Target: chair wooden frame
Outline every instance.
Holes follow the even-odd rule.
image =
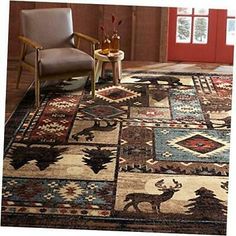
[[[94,58],[93,63],[94,63],[92,71],[77,71],[70,73],[58,74],[60,75],[40,76],[39,73],[39,62],[40,62],[39,58],[40,51],[43,50],[43,46],[42,46],[38,43],[24,36],[20,36],[18,37],[22,44],[20,57],[19,62],[19,66],[17,78],[16,88],[19,88],[20,80],[22,72],[23,67],[24,68],[34,73],[35,89],[35,104],[36,108],[38,108],[40,104],[40,82],[42,81],[55,79],[57,80],[69,78],[77,76],[81,76],[89,74],[91,79],[91,84],[92,96],[95,97],[95,63],[94,52],[99,42],[98,40],[87,35],[78,32],[74,32],[72,36],[73,37],[75,38],[75,48],[79,49],[81,39],[86,41],[91,44],[91,56]],[[34,66],[31,65],[25,62],[24,59],[26,55],[27,49],[27,45],[35,50],[35,62]]]

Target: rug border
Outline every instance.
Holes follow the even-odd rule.
[[[211,221],[207,222],[187,221],[183,222],[181,221],[177,221],[169,220],[157,222],[156,221],[154,225],[152,220],[148,221],[143,220],[143,224],[139,222],[138,226],[134,218],[132,223],[130,219],[118,219],[96,218],[95,220],[91,217],[86,218],[79,216],[68,216],[42,215],[28,214],[23,217],[19,214],[2,214],[1,219],[1,226],[16,227],[46,228],[73,229],[99,230],[120,231],[143,232],[168,233],[200,234],[221,235],[226,235],[226,222],[215,222]],[[51,221],[49,225],[47,222]]]

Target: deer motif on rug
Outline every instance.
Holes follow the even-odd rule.
[[[139,209],[138,205],[143,202],[150,203],[152,208],[153,213],[157,213],[157,214],[161,213],[160,210],[161,203],[167,201],[172,198],[175,193],[175,192],[179,191],[182,186],[183,185],[174,179],[173,180],[173,181],[175,185],[167,187],[164,183],[164,179],[161,179],[161,180],[155,183],[155,185],[158,189],[159,190],[163,192],[162,194],[156,194],[136,193],[131,193],[127,195],[126,196],[125,202],[130,201],[124,206],[124,211],[127,211],[132,205],[133,207],[137,213],[143,212]]]

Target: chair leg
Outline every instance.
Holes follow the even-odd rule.
[[[35,79],[35,105],[37,109],[40,105],[40,83],[39,79]]]
[[[39,108],[40,104],[40,87],[39,72],[39,67],[38,63],[39,59],[38,61],[39,55],[39,50],[36,50],[35,61],[35,104],[36,108]]]
[[[92,71],[91,76],[91,83],[92,97],[95,98],[95,88],[96,84],[95,77],[94,73],[96,72]]]
[[[22,72],[22,67],[20,64],[18,69],[17,80],[16,87],[18,90],[19,86],[20,80]]]

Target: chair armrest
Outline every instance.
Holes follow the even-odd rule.
[[[43,49],[43,46],[42,46],[38,43],[24,36],[20,36],[17,38],[21,39],[19,40],[23,42],[23,43],[28,45],[32,47],[37,50],[42,49]]]
[[[87,35],[81,33],[75,32],[72,34],[78,38],[78,39],[81,38],[91,43],[97,45],[95,44],[100,44],[100,42],[96,39]]]

